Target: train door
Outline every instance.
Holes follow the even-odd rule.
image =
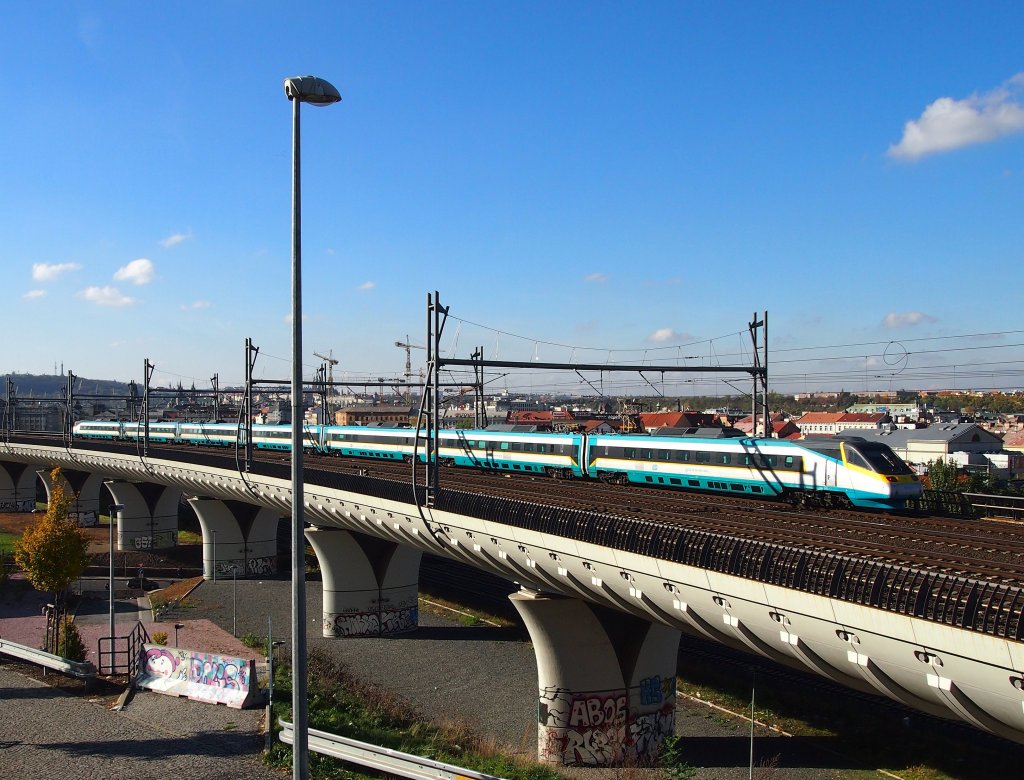
[[[829,487],[829,486],[833,487],[837,485],[837,479],[839,463],[835,460],[831,458],[824,458],[824,486]]]

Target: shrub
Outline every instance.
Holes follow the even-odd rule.
[[[168,639],[168,633],[164,631],[157,631],[153,633],[151,638],[153,643],[162,646],[166,646]]]
[[[66,659],[74,661],[85,661],[87,653],[84,643],[77,627],[71,618],[64,618],[61,625],[58,649],[58,654]]]

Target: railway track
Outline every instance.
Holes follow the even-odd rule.
[[[593,513],[682,526],[690,529],[771,544],[836,554],[1007,585],[1024,586],[1024,538],[1014,524],[940,516],[830,509],[809,510],[778,502],[720,494],[715,495],[635,485],[619,486],[585,480],[557,480],[538,475],[495,473],[450,467],[441,469],[441,483],[445,488]],[[410,463],[309,453],[304,459],[307,470],[360,475],[409,483],[413,470]],[[289,464],[291,453],[258,450],[254,456],[257,463]],[[149,444],[150,456],[158,458],[163,451],[180,453],[180,445]],[[222,456],[227,467],[236,468],[235,452],[204,448],[203,452]]]

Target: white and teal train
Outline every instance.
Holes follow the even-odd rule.
[[[783,498],[793,501],[839,506],[848,505],[880,509],[898,509],[923,493],[916,474],[886,445],[857,438],[789,440],[763,439],[732,435],[730,430],[699,429],[672,436],[519,432],[469,429],[440,431],[438,456],[441,464],[498,471],[638,484],[665,488]],[[303,435],[307,450],[353,457],[403,461],[425,460],[425,439],[411,428],[305,425]],[[149,423],[149,441],[200,446],[236,446],[239,441],[239,426],[225,423]],[[135,422],[81,421],[73,427],[76,437],[128,441],[139,440],[143,426]],[[253,446],[259,449],[291,450],[290,425],[253,425]]]

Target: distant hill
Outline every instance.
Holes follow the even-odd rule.
[[[6,374],[0,376],[0,395],[6,395],[6,381],[8,377],[13,381],[17,397],[52,398],[61,398],[67,382],[66,376],[56,375]],[[128,384],[112,380],[90,379],[75,376],[74,393],[102,395],[126,395],[128,391]]]

